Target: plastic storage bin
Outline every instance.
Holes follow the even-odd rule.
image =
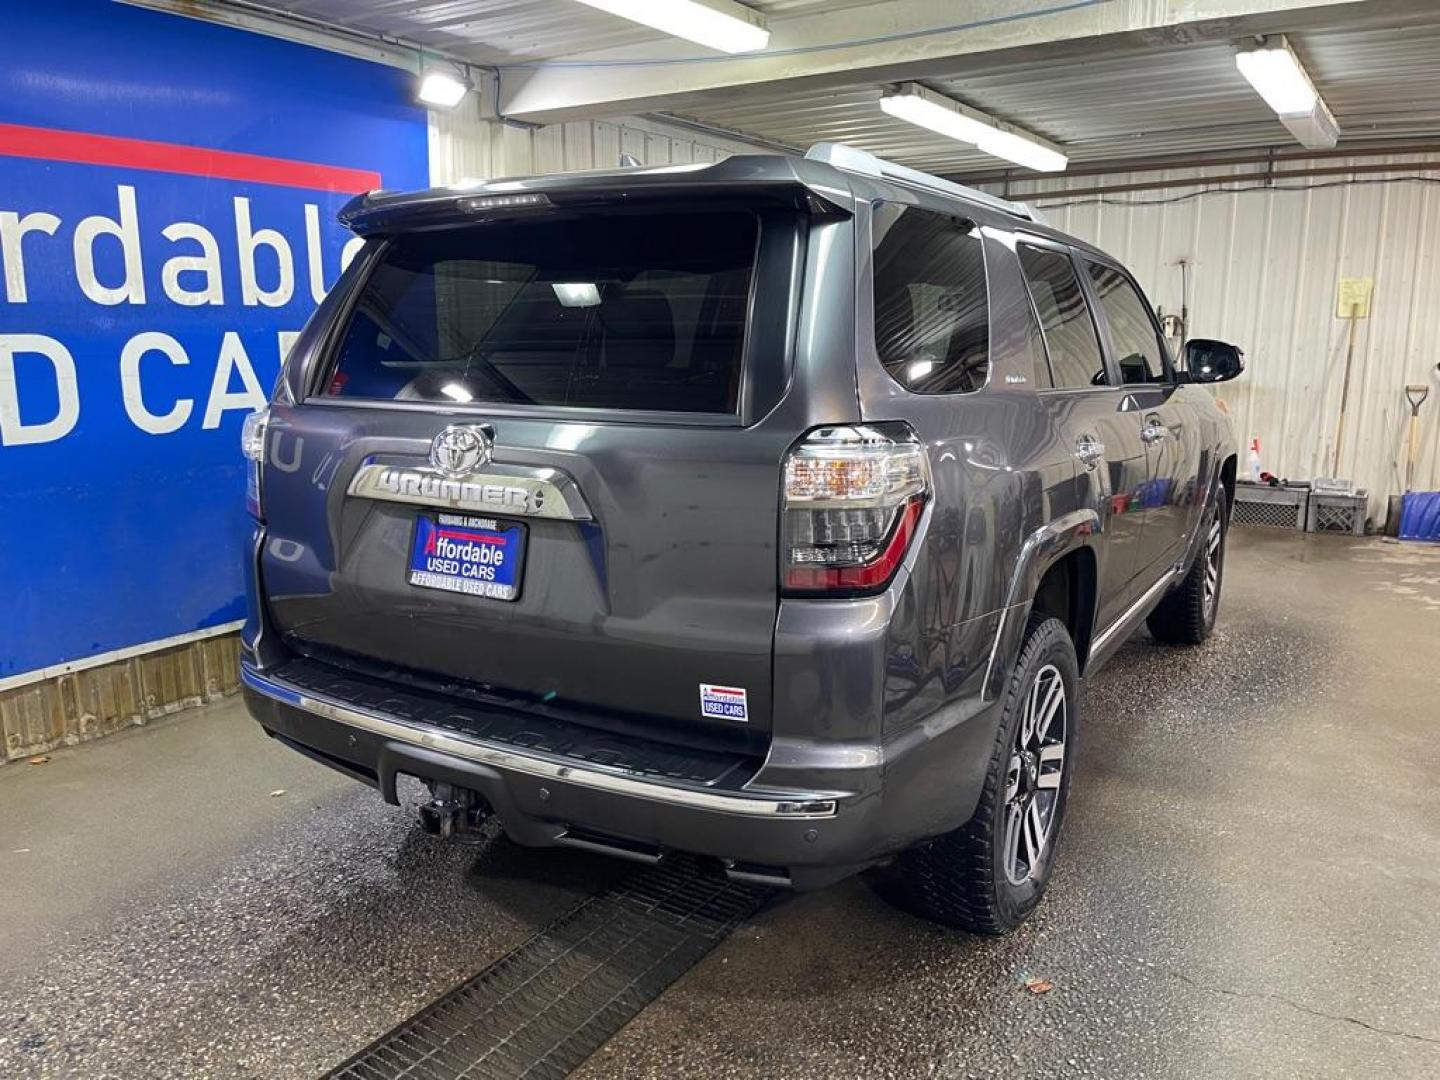
[[[1236,485],[1235,504],[1232,510],[1232,525],[1294,529],[1305,528],[1309,494],[1308,488],[1296,486],[1283,486],[1277,487],[1240,480]]]
[[[1307,531],[1341,533],[1364,536],[1368,505],[1367,493],[1363,490],[1351,494],[1311,492],[1308,506]]]

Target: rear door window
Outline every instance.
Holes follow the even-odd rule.
[[[876,206],[873,214],[874,254],[873,270],[875,342],[881,362],[892,377],[913,392],[929,394],[971,392],[985,386],[989,371],[988,295],[982,242],[971,221],[923,209],[883,203]]]
[[[1086,265],[1100,305],[1106,316],[1113,348],[1125,384],[1160,383],[1168,380],[1159,332],[1151,318],[1148,306],[1125,275],[1113,267],[1087,261]]]
[[[758,229],[756,215],[741,211],[598,214],[574,219],[519,220],[401,235],[389,242],[359,293],[322,394],[338,398],[716,413],[736,412]]]
[[[1056,389],[1108,385],[1108,378],[1094,322],[1072,260],[1066,252],[1023,243],[1017,246],[1019,257],[1042,329]]]

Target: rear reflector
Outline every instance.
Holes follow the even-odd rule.
[[[792,449],[784,462],[782,588],[788,594],[855,596],[886,588],[909,548],[931,489],[929,459],[914,432],[903,424],[880,423],[816,429]]]

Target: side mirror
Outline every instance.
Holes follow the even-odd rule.
[[[1209,339],[1191,339],[1184,345],[1184,363],[1189,382],[1198,383],[1215,383],[1231,380],[1239,376],[1244,370],[1243,352],[1237,346],[1221,341]]]

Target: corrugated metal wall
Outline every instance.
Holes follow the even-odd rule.
[[[430,114],[430,159],[431,183],[453,183],[463,179],[488,179],[555,172],[618,167],[622,153],[632,155],[644,165],[662,165],[714,161],[736,152],[754,152],[756,148],[741,143],[698,135],[642,119],[626,118],[613,121],[582,121],[536,128],[515,126],[481,118],[486,105],[476,94],[451,113],[434,111]]]
[[[1340,472],[1371,492],[1371,513],[1384,518],[1384,495],[1402,490],[1409,409],[1402,393],[1406,383],[1428,384],[1432,394],[1423,409],[1416,488],[1440,489],[1440,339],[1440,192],[1433,172],[1426,179],[1396,182],[1417,157],[1378,159],[1395,167],[1394,174],[1326,176],[1248,191],[1209,191],[1199,186],[1066,198],[1056,192],[1168,179],[1245,174],[1255,166],[1062,179],[1012,188],[1013,195],[1034,200],[1054,225],[1106,250],[1130,265],[1155,304],[1178,315],[1182,304],[1182,259],[1189,273],[1189,336],[1219,338],[1240,344],[1247,352],[1248,375],[1216,390],[1232,411],[1241,440],[1258,435],[1265,469],[1294,479],[1330,475],[1347,344],[1348,321],[1337,317],[1337,284],[1342,277],[1374,278],[1372,317],[1359,322]],[[1354,165],[1357,160],[1327,161],[1326,165]]]

